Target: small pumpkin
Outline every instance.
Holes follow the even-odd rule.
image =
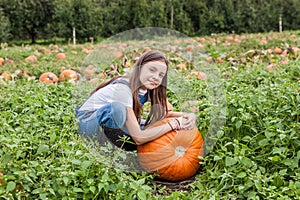
[[[216,59],[216,63],[223,63],[224,61],[221,57],[217,57]]]
[[[91,80],[93,77],[93,70],[89,69],[85,69],[85,71],[84,69],[82,73],[83,75],[87,80]]]
[[[4,58],[0,58],[0,66],[4,65],[5,61]]]
[[[192,45],[188,45],[186,48],[186,51],[192,51],[194,47]]]
[[[93,65],[88,65],[82,72],[83,78],[84,76],[87,80],[91,80],[93,78],[94,72],[95,70]]]
[[[82,52],[87,53],[91,53],[92,51],[92,49],[88,48],[84,48],[83,47]]]
[[[66,55],[63,53],[58,53],[56,56],[57,59],[60,60],[66,59]]]
[[[70,69],[66,69],[64,70],[60,73],[59,80],[64,82],[67,81],[73,83],[75,83],[78,79],[78,75],[76,71]]]
[[[197,128],[193,128],[195,129],[188,130],[171,131],[156,139],[147,143],[140,145],[138,145],[137,149],[138,155],[138,159],[141,167],[146,171],[152,173],[158,174],[159,178],[170,181],[179,181],[187,179],[195,175],[200,167],[200,160],[199,156],[204,156],[204,141],[201,134]]]
[[[207,80],[207,76],[204,72],[198,71],[196,72],[191,72],[191,75],[194,75],[196,78],[201,79],[205,81]]]
[[[12,79],[12,77],[9,73],[5,72],[4,71],[1,75],[1,77],[5,79],[7,81]]]
[[[39,82],[49,83],[53,83],[57,84],[59,79],[58,78],[54,73],[50,72],[46,72],[42,74],[39,79],[41,81]]]
[[[283,51],[281,48],[277,47],[276,48],[275,46],[274,51],[276,54],[281,54]]]
[[[35,55],[31,55],[25,58],[25,62],[29,62],[33,63],[37,61],[37,57]]]

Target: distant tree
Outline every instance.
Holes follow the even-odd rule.
[[[133,27],[132,20],[132,9],[130,5],[130,2],[119,0],[104,0],[99,3],[103,24],[103,26],[101,30],[101,33],[103,37],[108,37],[116,34],[129,29]]]
[[[235,28],[234,29],[236,33],[245,33],[250,32],[248,33],[255,32],[256,23],[261,23],[257,21],[257,9],[256,4],[253,3],[254,0],[242,0],[244,1],[235,0],[234,4],[235,16],[233,22],[235,24],[234,26]]]
[[[153,13],[150,13],[150,4],[145,0],[129,0],[126,2],[131,4],[129,6],[132,8],[127,11],[131,11],[131,17],[132,17],[130,21],[131,21],[133,26],[132,28],[141,27],[148,27],[152,25],[149,16]]]
[[[7,42],[7,41],[10,37],[11,36],[10,32],[11,28],[10,26],[10,22],[7,16],[5,16],[2,8],[0,6],[0,42]]]
[[[81,42],[88,41],[90,37],[96,38],[96,36],[100,35],[101,30],[103,25],[102,15],[102,11],[100,7],[97,2],[93,2],[92,0],[56,0],[55,7],[54,26],[51,27],[52,31],[57,33],[62,38],[68,39],[73,37],[73,27],[76,31],[76,39]]]
[[[149,14],[148,18],[151,22],[151,26],[155,27],[168,28],[168,19],[166,15],[166,9],[170,6],[165,4],[164,5],[164,0],[151,0],[153,1],[148,1],[149,3]]]
[[[166,0],[165,3],[169,6],[166,6],[166,11],[169,21],[168,19],[169,28],[176,30],[183,33],[187,35],[192,35],[194,31],[192,22],[188,15],[188,14],[184,9],[184,1],[178,0]]]
[[[223,5],[222,8],[218,8],[222,10],[219,11],[220,14],[224,15],[225,25],[222,31],[229,33],[234,32],[236,27],[235,26],[235,19],[236,15],[234,7],[234,3],[233,0],[221,0],[221,5]]]
[[[208,10],[207,17],[206,25],[207,25],[209,30],[213,33],[219,33],[223,31],[226,26],[225,17],[224,15],[220,14],[219,10],[215,4],[213,8]]]
[[[185,10],[191,21],[193,25],[194,33],[195,35],[203,34],[207,33],[207,29],[206,25],[208,9],[207,8],[205,1],[198,1],[192,0],[188,0],[186,1],[185,1],[183,9]]]
[[[19,37],[24,39],[23,36],[29,34],[32,43],[36,43],[37,36],[44,31],[48,24],[52,22],[52,17],[54,13],[54,8],[52,0],[21,0],[23,1],[15,0],[2,0],[2,5],[4,9],[5,14],[9,17],[10,23],[12,27],[12,34]]]
[[[299,30],[300,28],[300,1],[298,0],[285,0],[283,6],[282,13],[279,14],[282,14],[283,28],[283,29],[288,30]]]
[[[183,33],[190,36],[201,35],[207,35],[213,33],[252,33],[274,31],[278,31],[279,21],[279,17],[282,16],[282,22],[283,30],[296,30],[300,29],[300,0],[183,0],[91,0],[0,0],[0,37],[0,41],[11,39],[17,40],[30,39],[34,44],[38,38],[45,39],[56,37],[68,39],[72,37],[73,28],[76,28],[76,39],[80,42],[85,42],[92,36],[96,41],[98,37],[109,37],[131,29],[146,27],[159,27],[172,29]]]

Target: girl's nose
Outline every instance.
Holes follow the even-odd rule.
[[[159,73],[155,73],[154,72],[153,77],[155,80],[159,80]]]

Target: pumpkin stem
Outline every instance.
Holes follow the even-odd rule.
[[[186,149],[182,146],[179,146],[175,147],[175,155],[178,157],[183,157],[186,151]]]

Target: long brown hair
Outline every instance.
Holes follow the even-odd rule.
[[[166,94],[167,82],[168,62],[165,56],[159,51],[155,50],[151,50],[146,52],[139,58],[135,64],[135,66],[130,78],[130,87],[133,93],[133,110],[139,122],[141,118],[142,107],[139,103],[138,99],[138,95],[139,89],[143,86],[139,79],[142,67],[145,64],[152,61],[161,61],[165,63],[167,67],[167,71],[160,85],[156,88],[152,90],[148,90],[148,96],[150,99],[151,105],[151,109],[149,114],[146,120],[146,125],[153,123],[163,118],[168,111],[167,106]]]
[[[133,110],[138,121],[140,122],[141,119],[142,107],[139,102],[138,97],[139,89],[143,86],[140,80],[141,67],[145,64],[152,61],[161,61],[165,63],[167,67],[167,71],[161,83],[157,88],[147,91],[151,104],[151,109],[146,121],[145,125],[151,124],[163,118],[166,114],[168,112],[166,94],[167,82],[168,62],[165,56],[160,51],[154,50],[150,50],[141,55],[139,59],[135,62],[134,68],[129,80],[129,85],[132,92],[133,100]],[[91,93],[91,95],[100,89],[108,85],[115,80],[125,76],[117,76],[107,81],[102,83],[94,89]]]

